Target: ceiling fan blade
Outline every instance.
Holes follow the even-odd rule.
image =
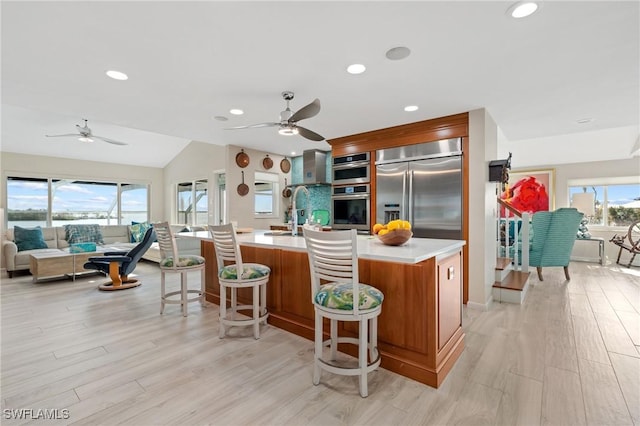
[[[298,126],[296,126],[298,130],[300,135],[310,140],[317,141],[321,141],[325,139],[325,138],[317,133],[314,132],[305,128]]]
[[[103,141],[111,144],[123,146],[128,145],[127,143],[122,142],[107,138],[95,135],[91,135],[90,138],[92,138],[99,139]]]
[[[80,137],[81,135],[77,133],[73,133],[71,134],[52,135],[44,135],[47,137]]]
[[[269,127],[278,126],[281,124],[279,123],[275,123],[272,122],[268,123],[261,123],[252,125],[242,126],[233,127],[229,128],[225,128],[225,130],[243,129],[250,128],[254,128]]]
[[[289,123],[296,122],[301,120],[310,118],[318,114],[320,110],[320,101],[316,98],[314,101],[302,108],[292,115],[289,119]]]

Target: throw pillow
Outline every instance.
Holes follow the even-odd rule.
[[[149,222],[133,223],[129,227],[131,238],[131,242],[141,242],[148,229],[150,229],[152,226]]]
[[[99,224],[70,224],[64,225],[65,231],[65,238],[69,244],[84,242],[93,242],[97,244],[104,244],[102,233]]]
[[[17,250],[20,251],[49,248],[43,238],[42,229],[38,226],[32,229],[15,226],[14,229],[14,241],[17,246]]]

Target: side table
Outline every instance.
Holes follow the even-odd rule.
[[[604,265],[604,242],[605,242],[604,238],[596,237],[592,237],[590,238],[580,238],[576,239],[576,242],[581,241],[587,241],[591,242],[598,243],[598,258],[600,265]],[[594,258],[577,256],[572,256],[570,260],[584,261],[591,262],[595,260]]]

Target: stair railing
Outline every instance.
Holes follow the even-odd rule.
[[[521,212],[509,202],[498,197],[497,200],[498,205],[497,212],[497,257],[506,257],[511,258],[514,266],[514,270],[528,272],[529,266],[529,226],[531,215],[527,212]],[[518,229],[516,216],[521,219],[521,235],[522,245],[518,238]],[[511,242],[511,235],[510,228],[513,220],[513,256],[510,252]],[[504,246],[502,244],[503,239],[500,234],[501,228],[501,221],[505,224]],[[520,263],[519,255],[520,251],[522,259]],[[504,254],[500,251],[504,248]],[[513,215],[508,214],[510,211]],[[521,244],[522,248],[518,249]]]

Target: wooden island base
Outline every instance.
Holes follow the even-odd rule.
[[[359,260],[360,280],[381,290],[385,297],[381,314],[378,320],[378,339],[382,360],[381,367],[436,388],[440,386],[464,349],[464,335],[462,327],[461,249],[445,256],[431,258],[415,264],[363,259]],[[243,260],[268,265],[271,269],[271,277],[267,287],[268,322],[274,326],[311,340],[314,335],[314,310],[311,302],[309,265],[306,252],[279,248],[249,246],[241,244]],[[218,269],[213,243],[209,240],[201,240],[202,253],[206,260],[206,300],[219,305],[219,286],[216,273]],[[340,325],[339,335],[357,337],[357,326],[348,323]],[[251,296],[250,289],[240,289],[237,299],[243,303],[249,303]],[[341,351],[357,356],[355,348],[351,345],[339,345]]]

